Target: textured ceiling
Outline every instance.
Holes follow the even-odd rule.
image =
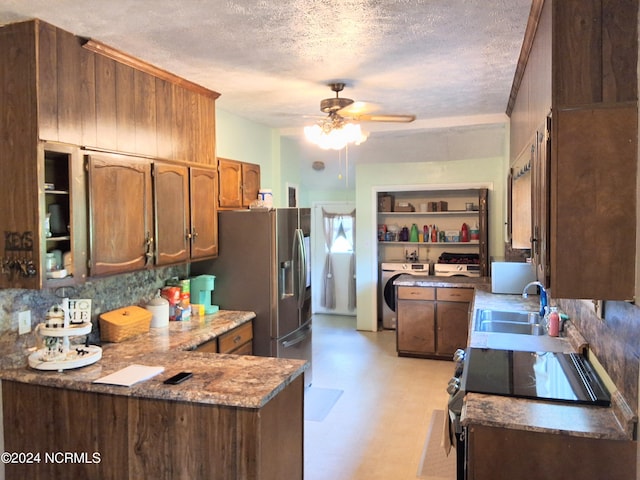
[[[333,95],[326,85],[330,80],[344,80],[348,86],[341,96],[377,103],[381,113],[411,113],[419,117],[415,123],[400,128],[441,125],[445,118],[447,124],[491,123],[491,119],[503,118],[532,0],[180,0],[3,0],[0,6],[0,24],[36,17],[76,34],[98,40],[221,93],[218,106],[226,111],[290,133],[311,122],[309,116],[320,115],[319,100]]]

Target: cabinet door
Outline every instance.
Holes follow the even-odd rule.
[[[435,343],[435,303],[430,301],[408,300],[399,300],[397,304],[397,349],[399,353],[422,354],[432,354],[436,352]]]
[[[246,163],[242,163],[242,200],[243,207],[249,207],[251,203],[257,199],[260,187],[260,165]]]
[[[111,274],[139,270],[148,265],[152,254],[152,241],[151,214],[152,210],[151,189],[151,173],[150,162],[123,156],[92,153],[88,155],[89,185],[90,255],[90,275]]]
[[[551,286],[554,297],[618,300],[634,298],[636,262],[637,168],[638,111],[635,104],[615,107],[557,110],[554,114],[554,138],[556,156],[552,159],[551,194]]]
[[[467,340],[469,323],[469,314],[468,316],[469,303],[457,302],[438,301],[437,306],[437,353],[443,355],[452,355],[459,348],[465,348],[467,344]]]
[[[156,162],[154,166],[155,228],[156,250],[156,265],[163,265],[172,264],[188,261],[189,257],[190,220],[189,211],[189,181],[188,168],[184,166],[164,164]]]
[[[549,133],[547,127],[543,126],[537,133],[535,152],[533,158],[532,171],[532,260],[535,266],[537,279],[548,287],[549,283],[549,269],[550,257],[549,253],[550,235],[549,223],[550,219],[550,156]]]
[[[132,67],[119,63],[115,63],[116,125],[116,137],[117,151],[131,153],[136,152],[136,135],[135,112],[135,71]]]
[[[102,55],[95,55],[96,120],[96,125],[97,133],[96,146],[102,149],[117,150],[117,125],[116,102],[116,62],[113,60]]]
[[[220,177],[219,182],[219,204],[220,208],[242,208],[242,194],[241,190],[242,176],[242,163],[237,161],[219,158],[218,168]]]
[[[135,149],[136,153],[155,157],[158,153],[157,142],[157,119],[156,86],[155,77],[139,70],[134,70],[135,134]]]
[[[191,227],[191,258],[196,259],[216,256],[218,252],[218,230],[216,201],[217,173],[214,168],[190,168]]]

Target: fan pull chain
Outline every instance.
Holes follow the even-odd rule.
[[[345,185],[348,189],[349,185],[349,172],[348,153],[348,148],[349,150],[348,143],[345,148]]]

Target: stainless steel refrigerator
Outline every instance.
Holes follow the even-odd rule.
[[[255,312],[253,346],[255,355],[302,359],[311,363],[312,349],[310,250],[310,234],[311,216],[310,209],[281,208],[273,210],[250,210],[222,211],[218,213],[219,258],[205,264],[194,264],[191,272],[206,273],[216,275],[212,302],[227,310],[246,310]],[[310,367],[305,374],[305,385],[310,385],[312,376]]]

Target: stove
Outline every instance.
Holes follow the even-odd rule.
[[[461,416],[466,393],[473,392],[575,404],[610,406],[610,396],[596,372],[583,355],[548,352],[531,352],[474,348],[458,349],[453,356],[455,367],[454,374],[447,387],[447,391],[450,395],[448,405],[450,441],[455,445],[457,480],[466,480],[466,432],[461,423]]]
[[[610,406],[610,396],[594,369],[583,355],[573,353],[533,352],[469,348],[464,357],[464,365],[460,387],[466,393],[470,392],[589,405]]]
[[[476,264],[446,264],[436,263],[434,266],[434,275],[439,276],[450,277],[455,276],[476,277],[480,277],[480,266]]]
[[[454,253],[444,252],[439,256],[437,263],[434,264],[434,275],[448,277],[455,276],[478,277],[480,276],[479,254],[469,253]]]

